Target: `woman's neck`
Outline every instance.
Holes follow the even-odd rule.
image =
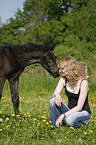
[[[76,93],[77,94],[79,90],[81,81],[81,79],[79,80],[78,81],[76,84],[73,84],[69,81],[67,81],[66,87],[68,91],[73,92],[71,93]]]

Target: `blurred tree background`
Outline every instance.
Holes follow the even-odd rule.
[[[49,45],[57,44],[55,48],[54,52],[58,61],[64,57],[70,55],[74,57],[80,62],[85,63],[88,67],[90,75],[92,71],[96,69],[96,0],[45,0],[26,0],[23,4],[23,10],[22,12],[19,8],[15,14],[15,17],[13,18],[8,19],[5,24],[2,24],[1,17],[0,20],[0,45],[8,43],[15,44],[35,43],[40,44],[51,44]]]

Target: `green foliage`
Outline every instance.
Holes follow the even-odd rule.
[[[78,60],[79,61],[81,61],[82,56],[81,56],[80,52],[76,50],[76,49],[72,47],[68,47],[67,45],[61,44],[63,45],[59,45],[55,48],[54,52],[58,61],[59,61],[63,58],[67,56],[72,56]]]
[[[72,55],[74,57],[79,61],[81,61],[87,64],[88,66],[90,73],[92,69],[96,69],[96,9],[96,1],[94,0],[52,0],[38,0],[40,1],[34,0],[26,0],[23,5],[23,12],[19,9],[17,9],[17,13],[15,15],[15,19],[11,18],[7,20],[6,24],[1,25],[0,30],[0,44],[10,43],[17,44],[22,44],[30,42],[34,43],[45,44],[58,44],[55,51],[54,51],[57,57],[57,61],[68,55]]]
[[[90,75],[92,69],[96,69],[96,48],[95,50],[96,44],[96,27],[95,29],[96,23],[96,10],[95,12],[96,2],[93,0],[87,2],[87,6],[83,4],[81,8],[80,6],[80,10],[74,10],[76,9],[71,10],[71,19],[69,15],[66,20],[68,19],[70,23],[68,29],[67,34],[65,38],[63,44],[62,42],[62,47],[61,49],[61,45],[55,48],[57,49],[54,51],[57,57],[57,60],[59,57],[59,60],[62,59],[63,55],[65,57],[67,55],[71,55],[77,59],[79,61],[85,62],[87,64],[89,71],[90,69]],[[77,1],[76,1],[77,3],[79,2]]]
[[[87,63],[87,64],[90,68],[90,64],[95,70],[96,64],[96,48],[95,50],[96,44],[96,27],[95,29],[96,23],[96,13],[95,9],[96,5],[96,1],[92,0],[87,2],[87,6],[83,5],[80,10],[81,11],[76,11],[75,13],[74,9],[72,13],[73,25],[73,31],[71,32],[72,34],[70,36],[66,37],[66,39],[67,43],[66,41],[65,43],[69,44],[69,48],[72,47],[73,47],[80,53],[82,57],[82,61]],[[73,40],[72,38],[73,36]]]

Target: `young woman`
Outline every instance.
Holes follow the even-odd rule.
[[[91,113],[88,101],[88,90],[89,92],[88,82],[84,77],[80,71],[79,65],[78,64],[74,58],[70,56],[68,56],[61,60],[58,65],[59,69],[59,73],[60,72],[62,76],[59,81],[55,90],[53,94],[53,98],[50,100],[49,105],[50,103],[51,117],[52,125],[59,127],[59,125],[62,125],[63,120],[68,126],[79,127],[83,124],[88,123],[90,122],[91,118]],[[60,94],[64,86],[65,88],[65,94],[67,95],[68,99],[68,107],[64,104],[60,95]]]

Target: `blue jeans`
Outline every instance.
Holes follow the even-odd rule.
[[[75,127],[79,127],[83,124],[89,123],[91,119],[91,115],[85,110],[79,112],[75,112],[67,116],[66,116],[64,120],[67,125],[70,126]],[[60,115],[68,111],[69,110],[71,110],[63,103],[62,102],[60,107],[58,107],[55,103],[55,98],[52,98],[49,103],[50,107],[51,114],[51,118],[49,119],[53,122],[51,123],[54,127],[56,122],[56,121]]]

